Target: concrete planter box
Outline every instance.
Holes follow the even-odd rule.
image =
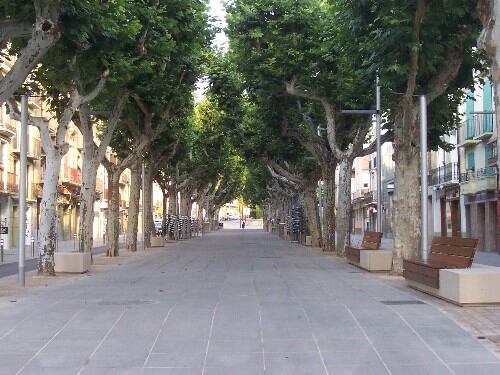
[[[391,271],[392,267],[392,250],[360,250],[360,262],[358,263],[351,260],[348,260],[349,263],[371,272],[387,272]]]
[[[151,247],[161,247],[165,245],[165,239],[162,237],[150,237]]]
[[[306,236],[305,239],[305,245],[308,246],[312,246],[312,236]]]
[[[500,267],[487,266],[478,264],[466,269],[439,269],[439,280],[440,288],[436,289],[410,280],[406,280],[410,286],[416,289],[459,305],[500,304],[500,288],[497,286],[500,285]]]
[[[78,252],[54,252],[55,272],[68,273],[84,273],[88,271],[90,267],[91,261],[91,252],[84,253]]]

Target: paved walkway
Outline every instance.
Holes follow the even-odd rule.
[[[285,375],[348,374],[500,374],[500,361],[475,338],[467,333],[436,308],[374,276],[364,273],[330,256],[324,256],[312,250],[280,240],[260,230],[221,230],[202,238],[184,241],[107,271],[90,273],[69,284],[51,288],[35,296],[27,297],[0,309],[0,374],[157,374],[238,375],[281,374]]]

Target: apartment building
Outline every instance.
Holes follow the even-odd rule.
[[[490,82],[487,78],[483,84],[477,84],[474,91],[470,93],[461,110],[465,117],[459,133],[460,159],[460,198],[463,209],[461,217],[461,231],[469,237],[479,238],[479,250],[497,251],[497,213],[498,185],[496,160],[497,156],[497,133],[493,103],[493,90]]]
[[[376,153],[362,157],[356,158],[353,164],[353,168],[351,182],[351,196],[353,208],[352,221],[352,232],[358,234],[368,231],[375,231],[377,228],[377,213],[378,209],[382,209],[382,218],[381,229],[385,238],[392,238],[392,219],[393,203],[394,181],[394,173],[393,148],[392,143],[386,143],[381,146],[381,158],[380,158],[382,174],[382,201],[380,205],[377,201],[377,178],[376,171],[378,162]]]

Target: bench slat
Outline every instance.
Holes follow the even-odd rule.
[[[430,277],[438,277],[439,272],[439,268],[431,267],[428,266],[428,265],[410,262],[404,261],[404,269],[407,270],[417,273],[423,274]]]
[[[443,264],[443,266],[449,266],[457,268],[466,268],[470,267],[472,259],[469,257],[463,257],[450,255],[439,253],[431,253],[429,257],[429,261],[436,263]]]
[[[447,245],[451,246],[466,247],[476,248],[477,246],[478,240],[476,239],[465,238],[459,237],[433,237],[432,244],[432,245],[437,244]]]
[[[434,277],[430,277],[426,275],[418,273],[408,270],[405,269],[403,272],[403,276],[407,279],[426,285],[436,289],[439,288],[439,278]]]
[[[443,253],[445,254],[466,257],[470,258],[470,257],[474,256],[475,252],[475,248],[458,246],[452,246],[440,244],[433,244],[431,247],[431,254],[434,253]]]

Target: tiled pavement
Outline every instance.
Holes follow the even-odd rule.
[[[427,303],[409,304],[417,301],[416,297],[374,276],[363,273],[345,263],[303,247],[282,241],[271,235],[258,230],[224,230],[204,237],[183,242],[124,265],[24,299],[0,310],[0,374],[169,374],[238,375],[281,374],[285,375],[346,374],[500,374],[500,361],[475,338],[467,333],[434,306]]]

